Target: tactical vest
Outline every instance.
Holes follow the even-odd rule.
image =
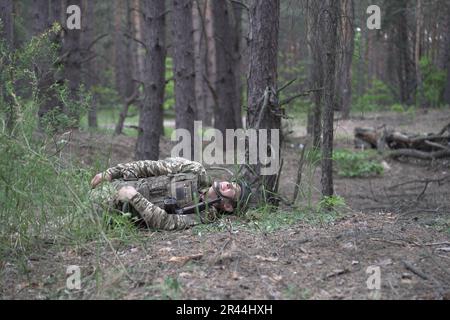
[[[157,206],[164,209],[164,200],[168,198],[172,198],[176,199],[177,205],[181,207],[192,205],[199,199],[199,187],[198,175],[193,173],[180,173],[176,174],[170,174],[161,176],[144,178],[131,180],[127,180],[123,179],[114,181],[116,191],[125,186],[132,186],[145,198]],[[126,203],[121,211],[129,212],[129,207]]]

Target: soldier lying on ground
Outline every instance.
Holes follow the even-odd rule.
[[[227,181],[214,181],[208,176],[204,167],[199,163],[180,158],[169,158],[165,160],[153,161],[138,161],[125,164],[120,164],[96,175],[91,182],[92,191],[91,198],[98,209],[118,211],[131,216],[138,224],[161,230],[181,230],[202,223],[208,223],[214,221],[224,213],[232,213],[238,208],[242,208],[250,195],[249,189],[244,182],[235,183]],[[215,200],[213,205],[209,206],[203,211],[196,210],[196,214],[175,214],[167,209],[167,199],[172,199],[177,207],[182,208],[202,202]],[[97,188],[104,181],[110,182]]]

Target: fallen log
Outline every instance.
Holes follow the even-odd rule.
[[[394,159],[396,159],[400,157],[409,157],[426,160],[432,160],[450,157],[450,150],[444,150],[433,152],[427,152],[411,149],[397,149],[399,150],[390,151],[388,155],[390,157]]]
[[[376,149],[383,152],[386,146],[391,150],[387,156],[396,159],[402,157],[408,157],[427,160],[431,160],[450,157],[450,123],[436,134],[413,134],[401,132],[393,130],[389,130],[384,127],[382,129],[368,128],[355,128],[354,134],[355,140],[355,147],[360,148],[369,148]]]

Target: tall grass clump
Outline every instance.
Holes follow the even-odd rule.
[[[5,42],[0,42],[0,231],[0,260],[6,260],[37,252],[40,247],[50,244],[80,243],[104,236],[104,220],[94,213],[89,198],[89,187],[88,182],[93,173],[92,169],[88,167],[81,168],[62,157],[60,152],[68,142],[61,137],[60,133],[75,125],[77,120],[72,118],[74,114],[81,114],[89,104],[89,95],[80,90],[81,94],[75,98],[70,94],[65,84],[53,84],[60,106],[40,119],[37,115],[40,106],[47,98],[40,90],[37,67],[44,61],[52,68],[51,72],[57,72],[57,48],[51,40],[53,34],[60,32],[60,27],[55,25],[52,29],[13,51],[8,48]],[[61,112],[72,109],[77,112]]]

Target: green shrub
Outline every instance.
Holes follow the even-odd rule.
[[[355,105],[355,109],[362,112],[375,111],[380,109],[380,107],[392,105],[394,102],[394,97],[392,93],[386,84],[379,80],[375,79],[372,81],[372,85],[363,96],[357,98]]]
[[[446,72],[437,68],[433,63],[430,58],[425,56],[421,58],[420,63],[420,69],[422,73],[423,81],[423,91],[426,102],[428,104],[432,107],[436,107],[440,106],[443,102],[443,94],[446,82]]]
[[[398,113],[402,113],[406,112],[406,110],[404,106],[400,104],[396,103],[397,104],[392,105],[390,109],[390,111]]]
[[[370,151],[359,152],[344,150],[336,150],[333,155],[333,160],[336,162],[337,166],[338,175],[344,177],[364,177],[377,175],[381,175],[384,169],[382,165],[376,161],[370,159]]]
[[[0,77],[3,83],[0,104],[0,222],[0,261],[26,254],[47,242],[58,243],[78,243],[104,235],[105,221],[94,214],[89,198],[89,181],[95,171],[91,168],[81,168],[61,156],[59,151],[63,149],[68,142],[66,138],[54,134],[55,129],[66,129],[65,126],[71,126],[72,122],[60,120],[65,117],[56,111],[46,116],[47,131],[43,133],[38,127],[39,123],[36,115],[40,104],[46,97],[38,90],[36,74],[32,65],[41,59],[56,56],[48,37],[55,29],[33,39],[11,53],[4,42],[0,41]],[[59,85],[58,90],[62,105],[67,110],[80,107],[80,103],[85,104],[88,99],[71,99],[65,85]],[[15,117],[10,127],[5,126],[14,108]],[[15,81],[18,81],[29,90],[16,90]],[[81,89],[80,96],[85,94]]]

